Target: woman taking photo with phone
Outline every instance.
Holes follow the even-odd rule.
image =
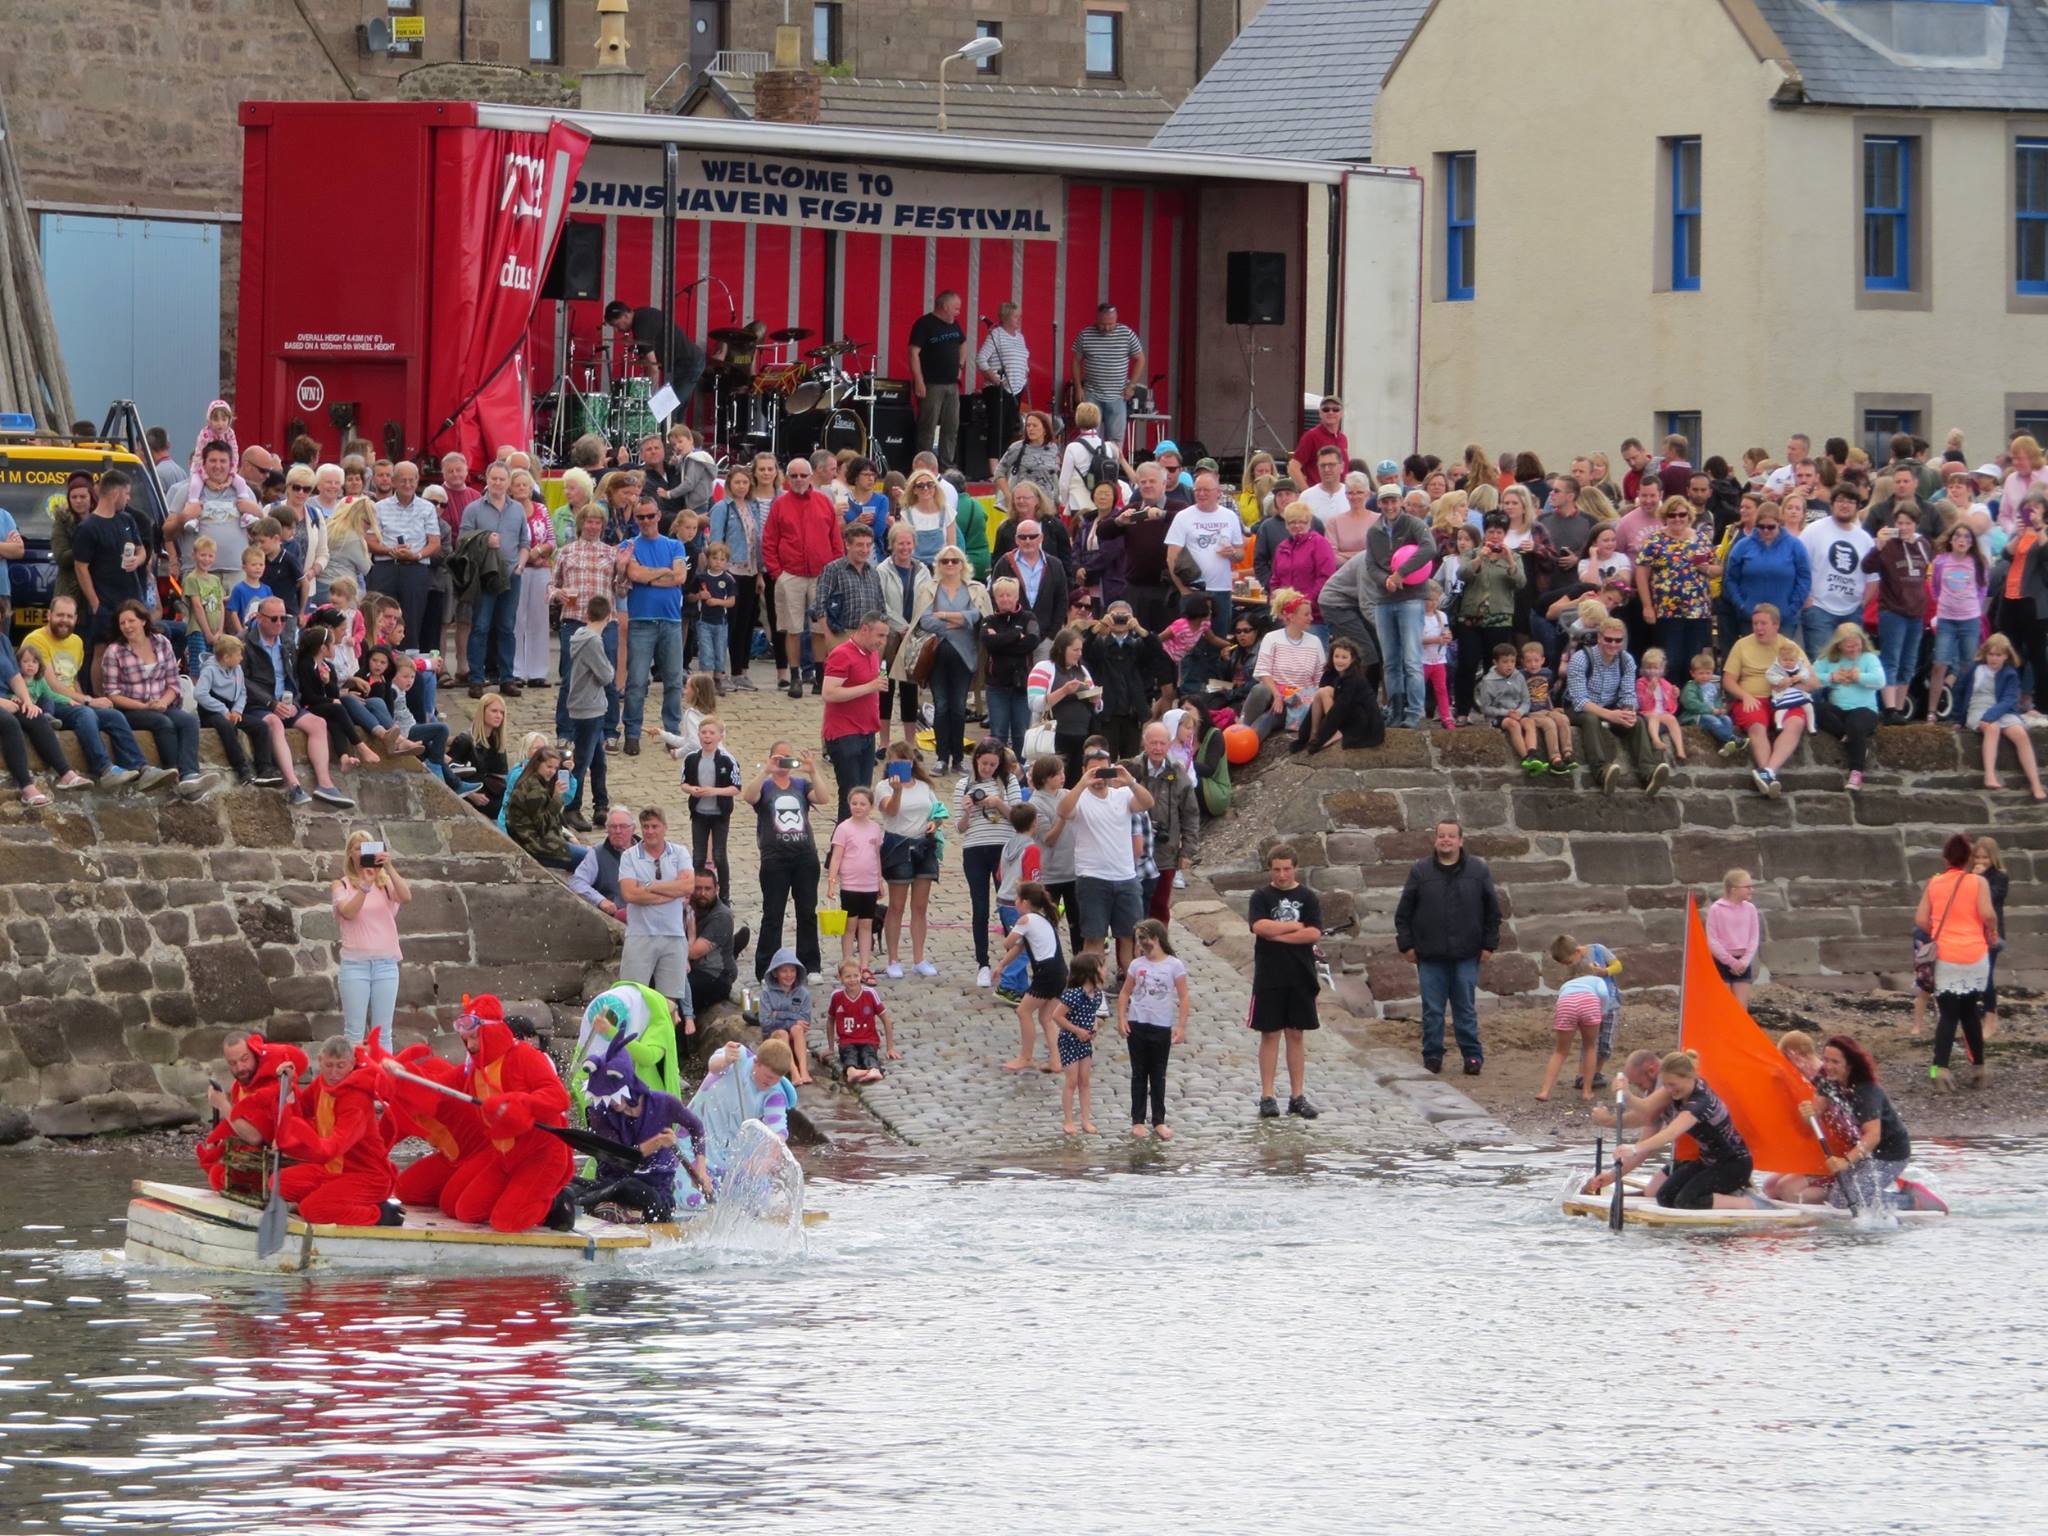
[[[344,1034],[352,1045],[361,1045],[369,1028],[382,1029],[382,1040],[389,1048],[401,957],[396,921],[398,909],[411,900],[410,888],[391,864],[385,845],[358,829],[347,838],[342,874],[331,887],[331,903],[339,930],[339,961],[337,979]]]

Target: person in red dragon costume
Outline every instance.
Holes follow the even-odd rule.
[[[483,1102],[478,1112],[487,1140],[483,1148],[459,1161],[441,1193],[441,1208],[449,1216],[468,1223],[486,1223],[499,1232],[524,1231],[545,1223],[559,1230],[573,1230],[575,1209],[564,1193],[575,1166],[567,1145],[538,1126],[566,1127],[570,1096],[547,1055],[539,1047],[519,1041],[505,1021],[501,1001],[490,994],[470,999],[454,1027],[469,1053],[465,1089]]]
[[[268,1042],[260,1033],[229,1036],[222,1045],[222,1056],[233,1084],[227,1091],[210,1082],[207,1101],[220,1118],[198,1145],[195,1154],[213,1190],[263,1199],[262,1150],[275,1138],[280,1105],[279,1071],[288,1065],[295,1080],[303,1081],[308,1071],[305,1053],[295,1045]]]
[[[448,1181],[462,1160],[488,1149],[489,1141],[477,1108],[391,1074],[395,1068],[460,1090],[464,1071],[434,1053],[430,1046],[421,1042],[393,1055],[382,1048],[377,1030],[372,1030],[364,1048],[367,1058],[381,1069],[378,1095],[387,1108],[383,1122],[387,1147],[394,1147],[411,1136],[420,1138],[434,1149],[397,1172],[396,1195],[407,1206],[438,1207]]]
[[[383,1131],[378,1122],[375,1093],[382,1074],[364,1060],[345,1037],[334,1036],[321,1045],[314,1078],[308,1082],[278,1128],[276,1140],[281,1152],[301,1160],[281,1172],[280,1189],[305,1221],[352,1226],[401,1225],[399,1209],[386,1203],[395,1183]]]

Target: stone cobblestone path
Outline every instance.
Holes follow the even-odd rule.
[[[968,898],[955,845],[949,846],[931,902],[929,957],[940,972],[934,979],[909,974],[909,936],[904,933],[904,979],[876,975],[903,1057],[883,1083],[853,1092],[888,1129],[908,1143],[995,1155],[1049,1151],[1073,1144],[1061,1134],[1058,1075],[1000,1070],[1019,1042],[1014,1009],[976,986]],[[1179,1156],[1238,1150],[1267,1141],[1340,1149],[1409,1149],[1449,1145],[1445,1131],[1356,1046],[1330,1029],[1309,1036],[1309,1092],[1323,1116],[1311,1125],[1298,1119],[1256,1120],[1256,1035],[1246,1027],[1250,972],[1240,971],[1177,921],[1173,945],[1189,969],[1192,1008],[1187,1041],[1174,1049],[1168,1080],[1169,1115]],[[770,667],[759,661],[752,668],[759,690],[727,694],[718,709],[730,747],[751,779],[773,741],[786,738],[817,754],[820,774],[832,786],[831,769],[817,745],[822,704],[809,694],[800,702],[772,690]],[[609,789],[613,805],[660,805],[668,814],[671,839],[688,844],[686,803],[679,792],[679,763],[649,734],[638,757],[608,757]],[[1097,1042],[1093,1108],[1100,1141],[1128,1142],[1130,1073],[1107,998]],[[737,920],[759,930],[758,865],[751,814],[743,804],[729,843]],[[528,729],[552,732],[554,689],[529,690],[510,707],[514,745]],[[820,939],[828,978],[817,991],[820,1008],[839,952],[836,937]],[[452,690],[443,714],[463,730],[469,700]],[[821,854],[829,849],[832,806],[813,816]],[[658,689],[650,688],[646,717],[658,721]],[[751,977],[751,951],[740,962]]]

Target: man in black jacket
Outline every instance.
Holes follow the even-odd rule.
[[[1175,679],[1173,666],[1158,638],[1146,632],[1135,619],[1130,602],[1120,600],[1112,604],[1084,645],[1084,662],[1104,692],[1098,706],[1098,727],[1116,759],[1128,759],[1140,750],[1142,726],[1155,715],[1155,706],[1170,702]]]
[[[1501,911],[1487,863],[1463,852],[1463,830],[1456,819],[1443,819],[1434,830],[1434,856],[1417,861],[1408,874],[1395,914],[1397,944],[1404,957],[1416,965],[1422,1003],[1423,1061],[1430,1072],[1440,1071],[1443,1057],[1444,1014],[1448,1003],[1467,1075],[1478,1076],[1484,1063],[1475,1010],[1479,966],[1498,947]]]
[[[989,582],[1008,577],[1019,581],[1021,606],[1029,608],[1037,619],[1040,635],[1044,637],[1043,654],[1050,654],[1050,638],[1065,625],[1068,613],[1068,577],[1066,568],[1046,547],[1042,523],[1026,519],[1015,528],[1012,548],[994,561]]]

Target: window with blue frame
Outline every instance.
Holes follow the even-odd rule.
[[[2030,435],[2038,442],[2048,442],[2048,410],[2022,409],[2015,411],[2012,421],[2011,435]]]
[[[1863,142],[1864,286],[1868,290],[1905,291],[1911,290],[1912,161],[1916,140],[1897,136],[1867,136]]]
[[[1689,446],[1691,460],[1696,464],[1703,460],[1702,442],[1702,414],[1696,410],[1674,410],[1661,413],[1664,436],[1682,436]]]
[[[1445,158],[1445,299],[1464,302],[1473,298],[1476,279],[1476,243],[1475,210],[1476,157],[1473,152],[1448,154]]]
[[[1701,283],[1701,140],[1697,136],[1668,139],[1671,212],[1671,289],[1677,291],[1697,291]]]
[[[1921,413],[1918,409],[1873,407],[1863,411],[1862,444],[1874,464],[1886,463],[1890,457],[1890,439],[1898,434],[1916,437],[1921,436]]]
[[[2016,252],[2015,270],[2017,291],[2023,294],[2048,294],[2048,138],[2020,138],[2015,145],[2015,189],[2014,196]]]

